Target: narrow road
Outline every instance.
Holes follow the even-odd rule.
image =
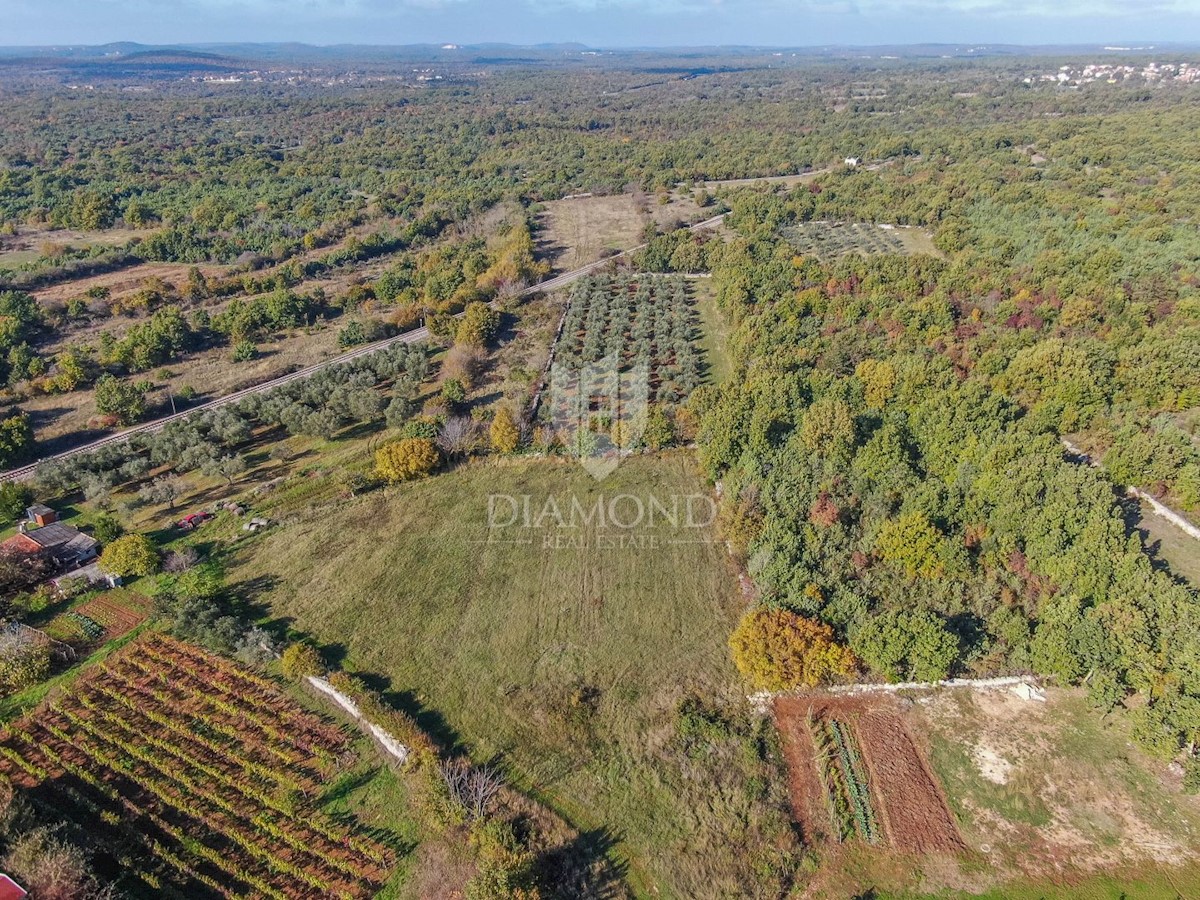
[[[397,344],[413,344],[430,338],[428,328],[422,327],[379,341],[357,347],[338,355],[271,380],[235,392],[172,415],[137,425],[106,437],[0,474],[0,482],[29,480],[42,462],[64,459],[112,445],[126,443],[133,435],[157,432],[170,423],[183,420],[197,413],[212,410],[237,402],[247,396],[268,391],[295,380],[306,378],[326,368],[377,352]],[[524,296],[555,291],[603,268],[615,260],[627,257],[645,248],[645,243],[544,281],[523,290],[517,296]],[[715,227],[724,220],[725,214],[721,214],[689,227],[695,231]]]
[[[1124,486],[1125,494],[1149,505],[1153,511],[1192,538],[1200,540],[1200,528],[1180,513],[1172,509],[1141,489],[1131,486]],[[1061,436],[1060,441],[1070,458],[1094,468],[1100,468],[1100,462],[1092,458],[1080,448]]]

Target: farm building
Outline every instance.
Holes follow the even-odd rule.
[[[57,522],[57,514],[55,510],[43,504],[34,504],[26,509],[26,513],[28,521],[41,527]]]
[[[45,526],[17,534],[0,544],[0,550],[26,555],[45,553],[55,560],[58,565],[65,568],[75,568],[95,558],[99,551],[99,543],[92,537],[84,534],[74,527],[63,523],[54,522]]]
[[[19,900],[27,896],[27,892],[22,888],[11,878],[7,874],[0,873],[0,900]]]

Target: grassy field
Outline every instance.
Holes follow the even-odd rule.
[[[632,458],[601,483],[573,463],[539,460],[482,463],[305,516],[288,527],[232,550],[231,577],[299,631],[309,633],[349,667],[385,676],[400,702],[422,709],[422,721],[445,741],[467,747],[476,759],[500,759],[518,785],[558,810],[624,866],[638,895],[661,897],[751,896],[776,892],[793,857],[774,752],[759,756],[772,742],[764,726],[749,721],[725,642],[738,613],[737,590],[724,549],[706,529],[658,528],[488,528],[488,494],[532,495],[535,512],[552,495],[566,509],[572,496],[589,507],[598,497],[695,495],[705,492],[689,454]],[[703,711],[680,714],[680,704],[692,697],[705,697]],[[709,738],[698,745],[688,735],[699,720]]]
[[[851,253],[870,255],[887,253],[940,255],[929,234],[917,228],[866,223],[820,222],[803,222],[785,229],[785,236],[800,254],[827,260]]]
[[[728,348],[732,327],[724,314],[717,306],[715,292],[710,281],[706,279],[697,279],[691,283],[695,296],[701,324],[701,334],[700,345],[708,366],[707,381],[716,384],[722,382],[732,374],[733,362]]]
[[[1167,563],[1173,573],[1186,579],[1193,585],[1200,586],[1200,543],[1174,524],[1160,516],[1147,503],[1139,504],[1141,515],[1135,526],[1143,535],[1143,540],[1151,549],[1151,554]]]
[[[541,230],[539,234],[540,252],[551,261],[555,271],[567,271],[600,259],[605,252],[626,250],[639,244],[645,225],[652,222],[661,227],[678,222],[692,222],[704,218],[705,214],[686,191],[671,196],[668,203],[662,205],[652,195],[641,208],[632,194],[580,197],[549,202],[539,220]]]

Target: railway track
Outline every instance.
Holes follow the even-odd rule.
[[[426,326],[383,340],[357,347],[331,358],[284,375],[212,400],[184,411],[131,427],[120,432],[48,457],[41,458],[27,465],[0,473],[0,482],[23,481],[32,477],[40,465],[45,462],[70,458],[77,455],[93,452],[104,447],[126,443],[137,434],[156,433],[173,422],[185,420],[191,416],[235,403],[248,396],[268,391],[290,382],[306,378],[326,368],[381,351],[397,344],[413,344],[427,339],[430,335]],[[645,248],[645,243],[631,248],[526,288],[517,295],[521,297],[558,290],[609,265],[615,260],[625,258]],[[693,231],[716,227],[725,219],[724,213],[690,226]]]

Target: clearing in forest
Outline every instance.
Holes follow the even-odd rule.
[[[392,849],[318,812],[312,805],[322,788],[349,761],[349,735],[288,699],[272,681],[190,645],[156,634],[139,640],[87,672],[66,693],[58,694],[26,718],[7,727],[0,738],[0,775],[48,819],[78,823],[96,851],[92,860],[97,872],[133,894],[180,897],[361,898],[375,896],[396,859]]]
[[[825,261],[853,253],[864,255],[893,254],[905,255],[918,254],[940,255],[928,234],[915,227],[867,223],[851,223],[820,221],[810,221],[787,227],[783,234],[801,256],[811,256]]]

